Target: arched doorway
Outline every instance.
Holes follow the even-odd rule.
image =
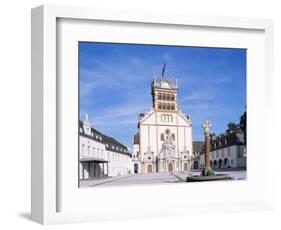
[[[150,163],[147,167],[147,171],[148,173],[152,173],[152,165]]]
[[[217,160],[214,160],[214,167],[217,167]]]
[[[227,167],[229,166],[229,162],[227,158],[225,158],[224,161],[224,166]]]
[[[168,172],[171,172],[169,173],[173,172],[173,163],[169,162],[171,163],[168,163]]]
[[[184,163],[183,168],[184,171],[188,170],[187,169],[187,163]]]
[[[138,164],[136,162],[134,165],[134,173],[138,173]]]
[[[222,164],[222,159],[219,159],[219,163],[218,167],[221,168]]]
[[[194,161],[194,169],[198,169],[199,163],[198,165],[198,161]]]

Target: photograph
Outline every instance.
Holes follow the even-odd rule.
[[[112,43],[79,41],[78,46],[78,82],[79,99],[78,142],[79,188],[148,185],[200,182],[228,182],[247,179],[247,94],[246,90],[247,68],[247,49],[218,47],[173,46],[169,45]]]

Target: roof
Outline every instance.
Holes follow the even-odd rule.
[[[110,161],[101,158],[91,157],[81,157],[80,160],[82,162],[91,162],[102,163],[106,163]]]
[[[161,80],[154,80],[152,83],[152,88],[155,88],[169,90],[176,90],[178,89],[178,85],[177,80],[168,79],[164,78],[159,79]]]
[[[83,122],[81,120],[79,123],[79,128],[83,128],[79,131],[80,136],[84,136],[85,137],[101,143],[105,145],[105,149],[109,151],[117,152],[122,154],[129,155],[130,155],[126,146],[120,143],[120,142],[113,138],[106,135],[91,127],[91,132],[93,135],[94,136],[89,135],[84,132],[83,126]]]
[[[244,133],[241,129],[237,129],[226,133],[221,134],[217,136],[213,137],[212,141],[211,139],[212,150],[215,150],[231,146],[236,145],[244,145]]]

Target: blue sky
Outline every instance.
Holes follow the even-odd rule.
[[[87,112],[93,127],[107,135],[111,136],[131,148],[132,144],[132,137],[137,131],[137,121],[138,113],[149,111],[152,105],[151,90],[150,85],[155,76],[159,79],[164,61],[167,65],[165,74],[167,78],[178,79],[179,87],[179,105],[182,112],[191,116],[193,127],[193,140],[203,140],[203,131],[201,127],[202,122],[207,119],[211,121],[213,125],[212,132],[219,134],[225,131],[228,122],[238,122],[246,106],[246,50],[242,49],[164,46],[117,44],[86,42],[79,42],[80,68],[80,120]]]

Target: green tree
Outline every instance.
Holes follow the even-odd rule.
[[[247,117],[246,110],[240,118],[240,123],[239,125],[241,129],[244,133],[244,140],[246,146],[247,127],[247,123],[246,125],[247,121]]]
[[[236,124],[233,122],[229,122],[227,125],[228,129],[227,130],[228,134],[229,132],[234,130],[237,129],[237,124]]]

